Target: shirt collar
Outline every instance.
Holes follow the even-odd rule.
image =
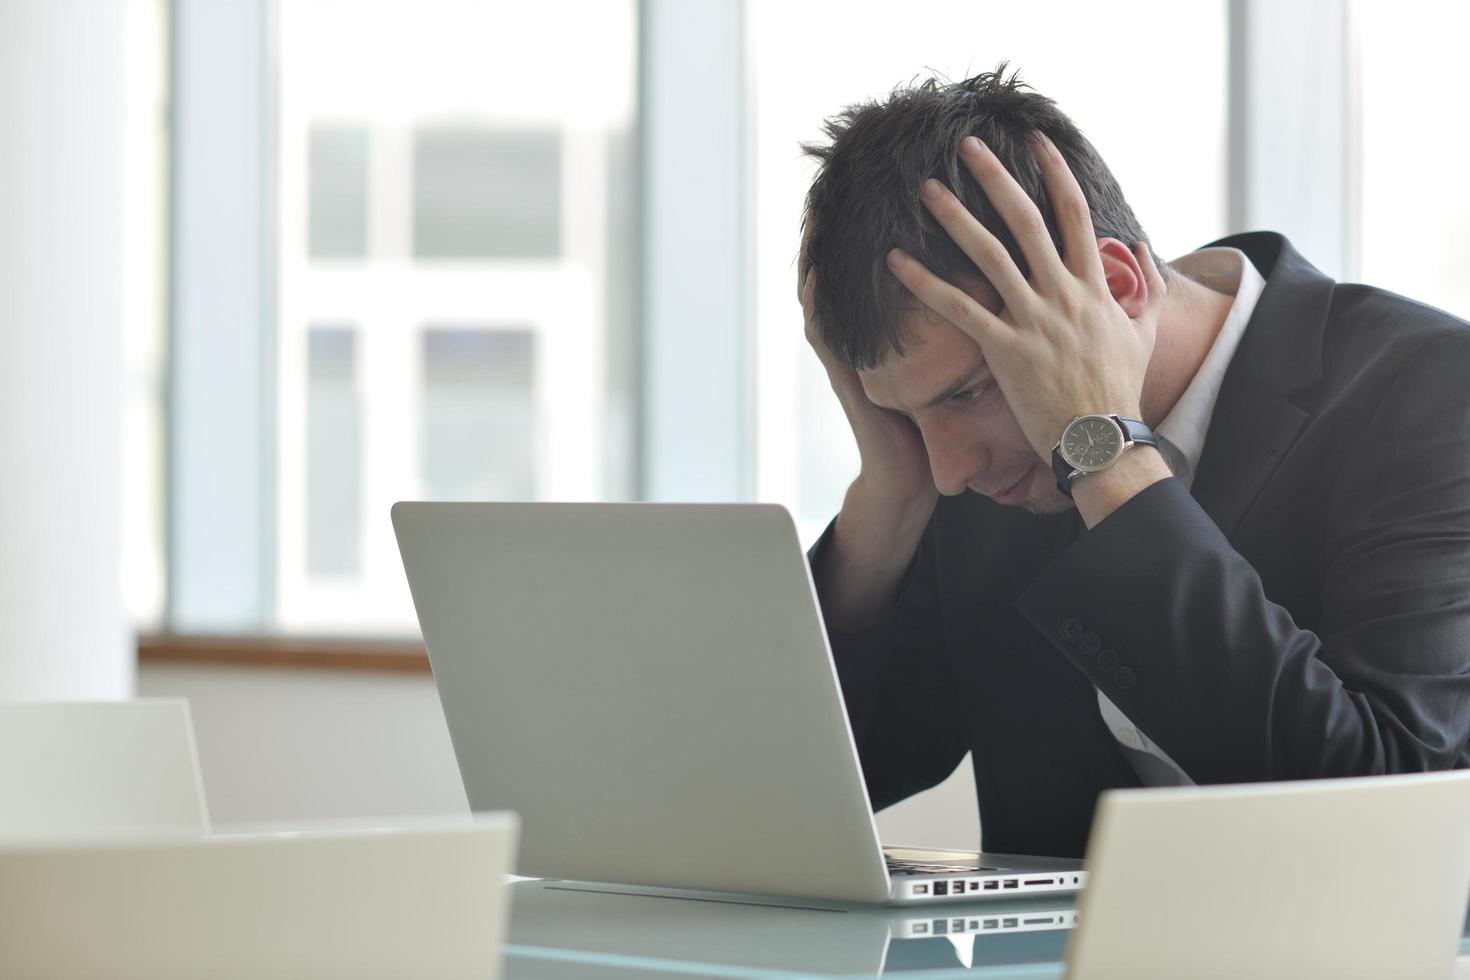
[[[1178,449],[1188,464],[1187,482],[1191,482],[1203,451],[1205,438],[1225,375],[1266,282],[1245,254],[1236,248],[1216,247],[1197,250],[1171,262],[1171,268],[1219,293],[1234,294],[1234,301],[1210,349],[1193,379],[1155,433]]]

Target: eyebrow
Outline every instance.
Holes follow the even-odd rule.
[[[988,371],[988,367],[982,355],[979,360],[963,375],[949,384],[936,395],[923,404],[922,408],[928,409],[941,404],[972,385],[980,376]],[[909,413],[887,406],[877,405],[882,410],[906,417],[910,417]]]
[[[943,403],[970,386],[985,372],[987,368],[983,360],[978,363],[965,375],[948,385],[938,394],[926,402],[922,407],[930,408]]]

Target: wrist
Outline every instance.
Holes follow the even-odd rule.
[[[821,567],[813,569],[828,626],[850,632],[875,622],[895,599],[903,572],[914,556],[938,496],[931,486],[926,494],[883,494],[859,478],[850,486],[835,521],[832,539]]]
[[[931,485],[920,493],[896,494],[881,486],[875,487],[860,476],[850,485],[836,520],[836,530],[841,552],[853,563],[877,569],[906,566],[932,514],[938,495]]]
[[[919,486],[900,487],[861,471],[849,487],[844,505],[857,503],[863,512],[883,515],[889,524],[926,524],[939,493],[931,481],[926,480]]]
[[[1124,453],[1115,464],[1105,470],[1080,477],[1073,483],[1073,499],[1088,528],[1095,526],[1133,497],[1148,487],[1173,475],[1164,458],[1153,446],[1135,445]]]

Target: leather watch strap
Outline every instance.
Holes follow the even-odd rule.
[[[1153,431],[1141,421],[1115,415],[1111,416],[1119,425],[1123,432],[1128,443],[1158,447],[1157,437]]]
[[[1074,472],[1073,468],[1062,456],[1058,448],[1053,448],[1051,456],[1052,467],[1057,486],[1060,492],[1069,498],[1072,496],[1071,488],[1072,476]]]

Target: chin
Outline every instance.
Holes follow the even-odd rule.
[[[1048,484],[1045,490],[1038,494],[1029,497],[1015,505],[1033,514],[1040,515],[1051,515],[1063,513],[1075,508],[1075,502],[1070,498],[1064,495],[1052,485]]]

